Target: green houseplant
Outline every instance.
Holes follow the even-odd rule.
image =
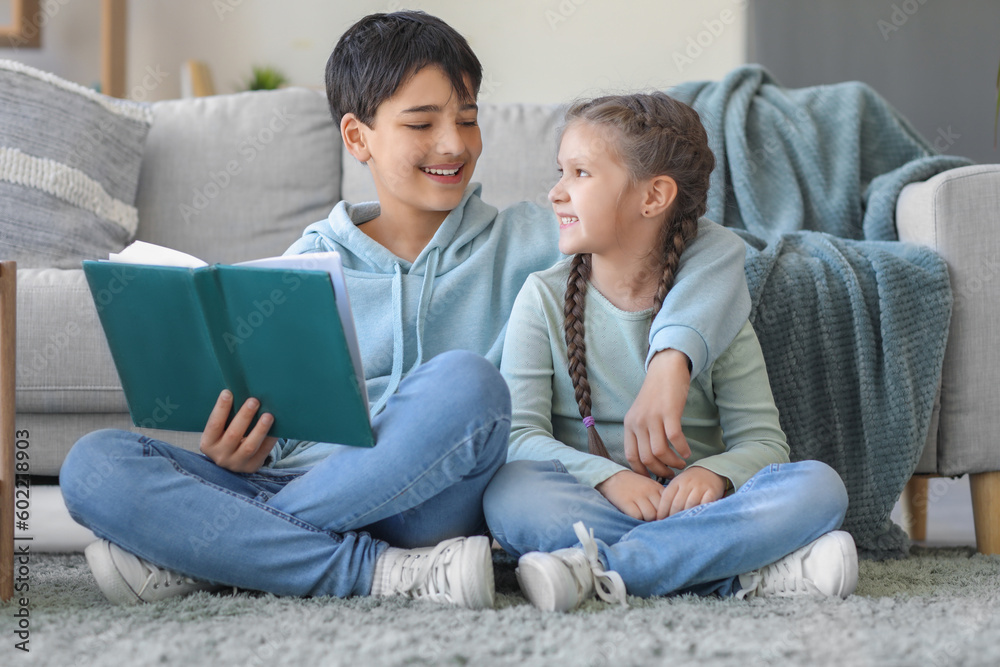
[[[281,71],[269,66],[253,66],[251,77],[245,81],[243,89],[248,91],[261,90],[273,90],[278,88],[287,83],[288,79]]]

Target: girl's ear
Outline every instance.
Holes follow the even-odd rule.
[[[667,211],[677,197],[678,189],[676,182],[672,177],[664,175],[654,177],[647,182],[646,195],[643,204],[643,213],[645,217],[658,217]]]
[[[347,113],[341,118],[340,129],[343,141],[345,146],[351,155],[363,163],[367,163],[372,156],[365,142],[365,131],[369,128],[363,123],[352,113]]]

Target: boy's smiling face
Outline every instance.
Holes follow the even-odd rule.
[[[482,142],[477,120],[478,108],[474,101],[462,100],[442,70],[435,66],[427,66],[417,72],[377,109],[372,126],[365,125],[348,113],[340,123],[346,144],[352,155],[368,165],[375,183],[381,208],[380,217],[390,218],[396,223],[437,225],[460,203],[482,150]]]

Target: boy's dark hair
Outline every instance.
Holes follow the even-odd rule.
[[[364,124],[371,126],[379,106],[422,68],[431,65],[440,67],[464,102],[476,102],[482,79],[482,66],[465,39],[449,25],[440,19],[420,11],[402,11],[389,14],[379,13],[364,17],[345,32],[332,52],[326,67],[326,90],[333,119],[339,123],[345,113],[352,113]]]

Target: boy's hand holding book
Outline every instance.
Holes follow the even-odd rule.
[[[227,427],[226,423],[233,406],[233,394],[225,389],[220,395],[210,415],[200,442],[200,450],[216,464],[232,472],[245,473],[257,472],[274,446],[277,438],[266,436],[274,417],[269,413],[263,413],[248,434],[247,430],[260,407],[259,401],[254,398],[247,399]]]

